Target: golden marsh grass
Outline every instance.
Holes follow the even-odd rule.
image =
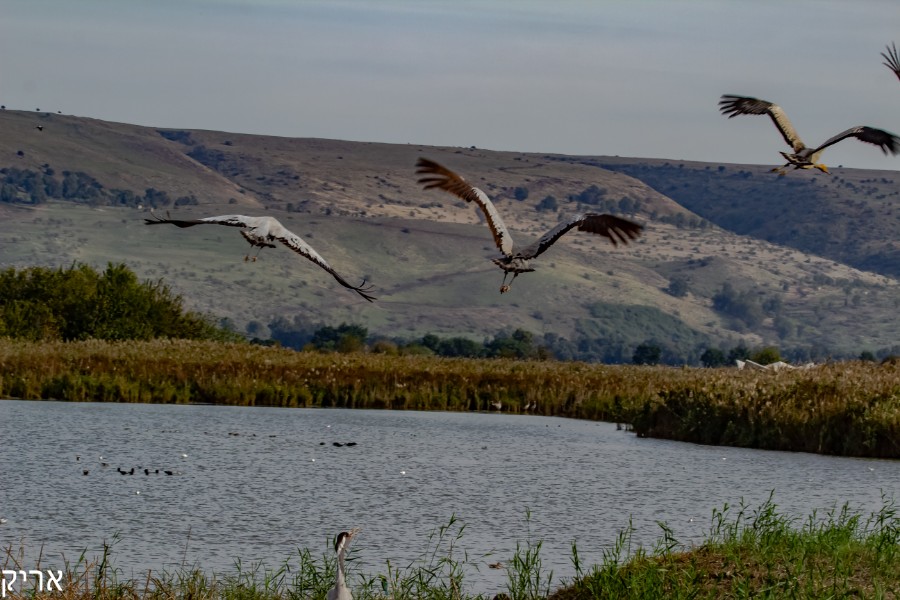
[[[573,362],[460,359],[418,356],[390,356],[363,353],[325,354],[243,344],[160,340],[141,342],[19,342],[0,339],[0,397],[76,401],[176,403],[465,411],[490,410],[498,402],[505,412],[524,413],[531,404],[533,414],[632,423],[637,434],[711,444],[887,458],[900,458],[900,365],[845,362],[783,372],[738,371],[732,368],[708,369],[589,364]]]

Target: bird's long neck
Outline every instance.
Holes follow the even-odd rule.
[[[336,585],[338,589],[345,586],[344,558],[343,551],[338,556],[337,566]]]

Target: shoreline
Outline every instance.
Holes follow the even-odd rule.
[[[0,339],[0,397],[84,402],[165,403],[260,406],[462,411],[469,412],[498,410],[515,414],[533,414],[629,424],[636,435],[706,444],[872,458],[900,459],[900,366],[852,361],[828,364],[809,369],[773,372],[715,368],[608,365],[569,362],[398,356],[365,353],[327,354],[235,343],[158,340],[146,342],[20,342]]]
[[[386,571],[369,574],[356,573],[350,559],[348,581],[356,599],[455,598],[462,600],[487,600],[491,598],[547,598],[554,600],[603,598],[698,597],[712,598],[759,595],[775,597],[819,598],[828,595],[834,597],[896,597],[900,592],[900,516],[893,498],[882,494],[882,509],[866,515],[852,511],[846,504],[823,515],[812,514],[802,521],[783,516],[770,498],[755,509],[742,504],[714,509],[709,533],[703,542],[685,548],[677,540],[678,532],[661,522],[662,536],[649,548],[633,545],[631,528],[624,529],[604,553],[602,563],[590,566],[579,563],[577,546],[573,543],[571,559],[577,574],[572,580],[555,581],[541,564],[541,542],[518,542],[513,557],[499,557],[507,574],[506,588],[486,594],[468,592],[464,569],[471,563],[454,553],[453,546],[462,538],[465,526],[453,519],[433,532],[420,559],[404,568],[386,562]],[[195,566],[149,573],[139,579],[120,577],[110,543],[104,543],[103,555],[66,564],[59,591],[30,586],[4,591],[11,600],[52,597],[68,600],[111,600],[123,598],[250,598],[262,600],[286,600],[296,598],[323,598],[334,582],[336,561],[333,552],[315,552],[303,548],[274,568],[252,562],[245,571],[237,558],[234,572],[210,574]],[[10,545],[4,551],[3,569],[23,569]]]

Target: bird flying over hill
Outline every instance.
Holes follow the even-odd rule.
[[[781,107],[771,102],[751,97],[731,95],[723,95],[719,102],[720,111],[729,118],[739,115],[755,115],[768,114],[787,143],[793,149],[792,153],[780,152],[787,162],[784,166],[771,170],[784,176],[788,167],[793,165],[794,169],[805,169],[816,168],[828,174],[827,166],[818,162],[820,156],[824,149],[846,138],[853,137],[865,142],[879,146],[885,154],[889,153],[896,155],[900,149],[900,138],[893,134],[882,130],[866,126],[852,127],[836,135],[817,147],[809,148],[802,141]]]
[[[287,229],[277,220],[271,217],[256,217],[240,215],[230,215],[216,216],[193,220],[163,219],[152,213],[154,219],[145,219],[145,223],[149,225],[168,223],[183,228],[203,224],[215,224],[241,228],[240,233],[252,246],[261,249],[265,247],[275,248],[274,241],[278,241],[297,253],[308,259],[332,275],[340,285],[354,291],[370,302],[376,299],[369,294],[371,286],[365,288],[365,280],[358,286],[353,286],[341,277],[316,251],[298,236]],[[251,260],[249,255],[244,260]],[[256,261],[256,255],[251,258]]]
[[[886,52],[882,52],[881,55],[886,61],[882,63],[893,71],[900,80],[900,54],[895,44],[892,41],[891,45],[886,47]]]
[[[446,191],[468,202],[475,202],[482,210],[497,247],[505,255],[492,261],[505,272],[500,291],[506,293],[519,273],[535,271],[528,263],[545,251],[564,234],[573,228],[607,237],[615,247],[620,242],[625,244],[639,236],[643,227],[630,221],[608,214],[585,213],[574,216],[560,223],[535,242],[521,249],[514,244],[509,232],[489,197],[480,189],[472,185],[456,173],[428,159],[420,158],[417,163],[417,174],[426,175],[418,180],[426,190],[436,188]],[[507,286],[506,280],[510,272],[514,274]]]

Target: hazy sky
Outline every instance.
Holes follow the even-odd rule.
[[[779,165],[786,146],[767,117],[723,118],[716,105],[722,93],[750,95],[780,103],[807,144],[814,145],[851,126],[865,124],[900,133],[900,82],[883,64],[879,54],[892,40],[900,44],[900,4],[894,0],[703,1],[429,0],[0,0],[0,104],[19,109],[40,109],[144,125],[353,140],[481,147],[487,149],[666,158]],[[884,157],[878,148],[850,139],[825,152],[826,164],[900,170],[900,157]]]

